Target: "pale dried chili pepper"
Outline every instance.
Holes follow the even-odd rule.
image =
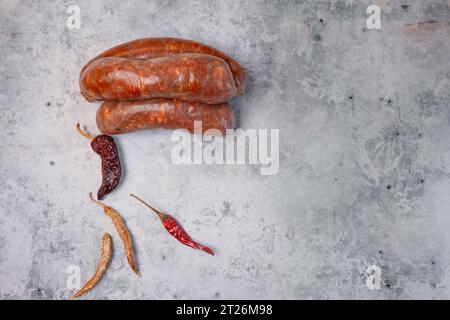
[[[114,225],[124,245],[124,248],[128,263],[132,270],[139,276],[141,275],[138,269],[135,264],[135,260],[131,236],[129,231],[126,226],[124,221],[116,210],[96,200],[92,197],[92,193],[90,193],[89,196],[92,201],[103,208],[105,214],[111,218]]]
[[[195,249],[204,251],[209,254],[214,255],[213,250],[205,246],[201,245],[194,241],[192,239],[176,220],[171,216],[167,214],[161,212],[157,210],[140,198],[134,194],[130,194],[131,197],[133,197],[142,203],[156,213],[162,222],[165,228],[172,236],[185,245]]]
[[[111,254],[111,238],[109,234],[105,233],[102,239],[102,251],[100,260],[95,273],[80,290],[73,295],[71,299],[77,298],[82,296],[95,287],[96,285],[102,277],[106,270],[110,260]]]
[[[76,127],[76,128],[79,133],[91,141],[91,149],[100,156],[102,161],[102,184],[97,193],[97,199],[102,200],[106,194],[111,193],[116,188],[120,181],[121,175],[121,165],[118,150],[115,141],[111,136],[102,134],[94,137],[81,130],[79,122]]]

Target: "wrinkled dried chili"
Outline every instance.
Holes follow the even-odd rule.
[[[137,275],[141,275],[138,269],[135,264],[135,260],[131,236],[129,230],[128,230],[124,221],[116,210],[96,200],[92,197],[92,193],[90,193],[89,196],[92,201],[103,208],[105,214],[111,218],[114,225],[124,245],[125,252],[127,259],[128,263],[131,268]]]
[[[81,130],[79,123],[76,128],[79,133],[91,141],[91,149],[100,156],[102,161],[102,183],[97,193],[97,199],[102,200],[106,194],[110,193],[116,188],[120,181],[121,175],[121,165],[118,150],[114,139],[110,136],[102,134],[94,137]]]
[[[161,212],[157,210],[140,198],[134,194],[130,194],[131,197],[133,197],[142,203],[156,213],[162,222],[165,228],[172,236],[185,245],[186,245],[195,249],[204,251],[209,254],[214,255],[213,250],[205,246],[201,245],[194,241],[192,239],[176,220],[171,216],[167,214]]]
[[[105,233],[102,239],[102,251],[100,260],[95,273],[79,291],[74,294],[72,298],[77,298],[82,296],[95,287],[96,285],[102,277],[106,270],[111,256],[111,238],[109,234]]]

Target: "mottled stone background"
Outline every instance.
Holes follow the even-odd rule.
[[[67,297],[74,290],[67,290],[68,266],[79,266],[83,283],[93,272],[98,262],[102,232],[109,232],[113,235],[114,257],[105,277],[87,299],[233,299],[242,298],[305,299],[356,298],[367,299],[450,298],[450,1],[377,0],[365,1],[19,1],[1,0],[0,5],[0,126],[4,129],[0,145],[0,298],[5,299],[50,299]],[[123,157],[125,176],[118,190],[107,198],[107,202],[121,212],[133,234],[142,278],[137,278],[128,268],[121,244],[108,217],[88,200],[87,193],[98,189],[100,161],[73,128],[78,121],[96,133],[95,114],[98,104],[87,103],[79,94],[78,77],[81,67],[93,56],[114,45],[137,38],[156,36],[182,37],[204,42],[228,52],[248,69],[249,83],[246,95],[232,100],[242,128],[280,128],[280,170],[276,176],[261,176],[256,165],[175,166],[171,161],[170,131],[156,130],[117,137]],[[182,246],[165,233],[155,216],[127,195],[131,192],[141,195],[159,208],[175,215],[192,235],[217,250],[215,258]],[[382,30],[366,29],[366,9],[371,3],[382,7]],[[382,269],[382,289],[368,290],[366,268],[374,263]],[[81,8],[81,29],[72,31],[66,27],[67,5],[76,4]]]

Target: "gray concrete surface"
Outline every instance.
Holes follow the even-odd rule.
[[[353,1],[69,1],[0,1],[0,9],[0,123],[4,133],[0,143],[0,299],[43,299],[64,298],[74,291],[67,288],[69,266],[79,266],[83,283],[97,266],[102,232],[112,233],[115,255],[105,277],[86,299],[344,299],[369,299],[450,298],[450,1]],[[127,266],[121,244],[109,220],[100,209],[88,201],[87,193],[97,190],[100,181],[98,157],[89,149],[88,142],[75,133],[74,126],[78,121],[96,133],[95,114],[98,104],[87,103],[79,94],[78,73],[87,60],[111,46],[137,38],[156,36],[182,37],[204,42],[228,52],[247,68],[249,76],[247,95],[232,100],[242,128],[280,128],[280,170],[276,176],[261,176],[254,165],[175,166],[171,161],[170,131],[161,130],[142,132],[116,138],[123,156],[125,177],[118,190],[107,198],[107,202],[121,212],[133,234],[142,278],[137,278]],[[165,233],[155,216],[127,195],[131,192],[139,194],[159,208],[175,215],[195,238],[217,250],[215,258],[182,246]],[[377,3],[382,9],[382,30],[366,29],[366,7]],[[381,289],[368,290],[366,267],[377,264],[382,271]],[[81,29],[68,30],[66,7],[73,3],[81,8]]]

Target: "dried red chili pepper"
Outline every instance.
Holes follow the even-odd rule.
[[[199,244],[192,240],[192,239],[174,218],[167,214],[161,212],[157,210],[140,198],[134,194],[130,194],[131,197],[133,197],[142,203],[156,213],[161,220],[166,230],[175,238],[182,243],[186,245],[195,249],[204,251],[209,254],[214,255],[213,250],[205,246]]]
[[[77,124],[76,128],[79,133],[91,141],[91,149],[100,156],[102,161],[102,183],[97,193],[97,200],[103,200],[104,196],[112,192],[116,188],[120,181],[121,175],[121,165],[118,150],[114,139],[110,136],[102,134],[94,137],[81,130],[80,124]]]

